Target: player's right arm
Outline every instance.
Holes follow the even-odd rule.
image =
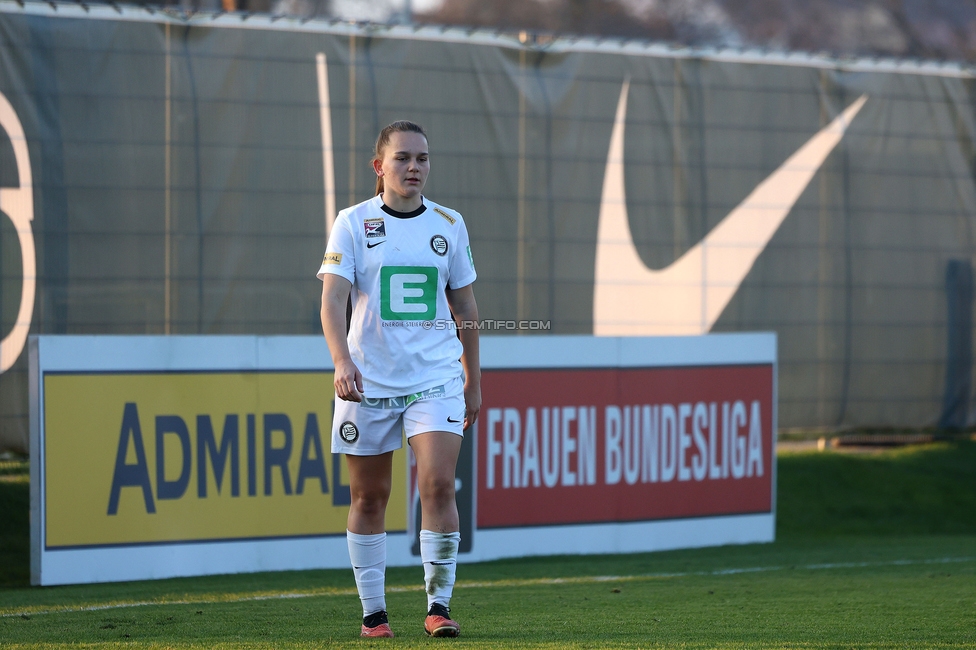
[[[322,328],[332,357],[335,370],[334,379],[336,394],[340,399],[357,402],[362,401],[363,381],[360,371],[352,360],[347,342],[346,321],[346,309],[352,285],[356,278],[356,249],[353,232],[349,225],[349,214],[343,210],[338,216],[331,232],[325,256],[317,276],[323,283],[321,311]]]
[[[321,318],[323,330],[332,358],[335,370],[334,383],[336,394],[339,398],[348,401],[361,402],[363,390],[362,375],[351,358],[346,337],[346,307],[352,284],[345,277],[325,272],[322,278],[323,285],[321,311]]]

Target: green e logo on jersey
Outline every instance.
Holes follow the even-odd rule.
[[[385,320],[433,320],[436,315],[436,293],[438,281],[438,270],[434,267],[404,266],[384,266],[381,270],[381,317]]]

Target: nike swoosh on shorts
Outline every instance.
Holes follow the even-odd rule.
[[[629,84],[627,79],[622,87],[611,137],[602,193],[596,253],[593,314],[594,334],[599,336],[694,335],[707,333],[717,320],[768,243],[867,99],[864,94],[802,146],[763,181],[695,246],[666,268],[652,271],[643,263],[634,245],[628,221],[624,175],[624,134]]]

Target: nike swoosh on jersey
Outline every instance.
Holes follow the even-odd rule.
[[[624,134],[629,86],[628,79],[622,86],[611,137],[601,199],[596,252],[593,317],[594,334],[600,336],[695,335],[707,333],[717,320],[779,227],[867,99],[863,94],[835,119],[809,140],[763,181],[697,244],[665,269],[651,270],[642,261],[635,247],[629,226],[624,177]]]
[[[381,240],[383,241],[375,242],[367,242],[366,246],[368,247],[366,248],[372,248],[379,245],[383,243],[387,240]]]

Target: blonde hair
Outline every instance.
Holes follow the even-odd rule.
[[[423,127],[416,123],[405,120],[398,120],[390,124],[381,130],[375,144],[373,161],[382,161],[384,152],[390,141],[392,134],[398,132],[409,132],[421,134],[426,140],[427,135]],[[384,190],[384,184],[382,176],[378,176],[376,182],[375,196],[381,194]]]

